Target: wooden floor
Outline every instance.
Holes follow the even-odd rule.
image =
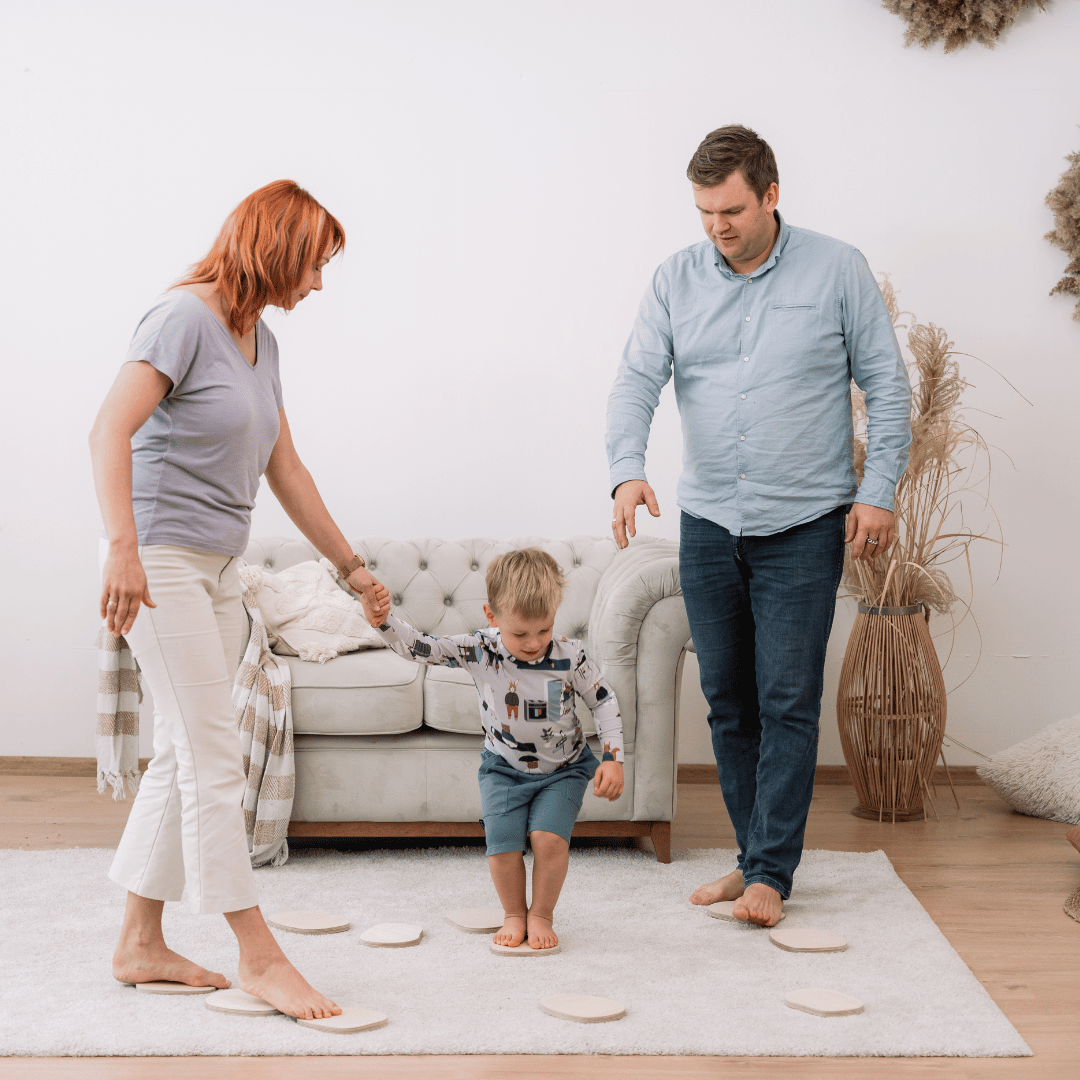
[[[942,820],[894,825],[861,820],[850,814],[854,794],[846,784],[818,784],[808,824],[806,847],[839,850],[885,850],[899,874],[1034,1051],[1031,1059],[969,1059],[618,1057],[591,1056],[308,1058],[0,1059],[3,1080],[97,1080],[220,1078],[224,1080],[342,1080],[356,1076],[437,1080],[542,1077],[565,1078],[692,1078],[724,1076],[795,1080],[806,1077],[867,1079],[905,1077],[1076,1080],[1080,1075],[1080,925],[1062,912],[1062,901],[1080,885],[1080,856],[1065,840],[1067,826],[1012,814],[991,791],[981,786],[957,788],[962,806],[957,810],[946,790],[936,801]],[[0,775],[0,846],[36,849],[116,845],[130,804],[97,795],[92,778]],[[681,784],[672,847],[733,846],[732,834],[716,784]]]

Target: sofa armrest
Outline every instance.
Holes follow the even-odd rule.
[[[616,693],[622,715],[627,748],[633,750],[635,765],[634,820],[671,820],[675,810],[676,736],[676,687],[680,661],[690,636],[678,575],[678,544],[672,541],[650,540],[638,542],[620,553],[600,579],[589,622],[589,652]]]

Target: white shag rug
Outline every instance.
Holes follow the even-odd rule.
[[[631,850],[575,849],[555,923],[564,951],[541,958],[499,957],[489,951],[489,936],[463,933],[444,920],[448,909],[498,905],[482,851],[470,847],[345,853],[316,849],[298,850],[285,866],[257,871],[263,911],[317,909],[343,913],[353,922],[350,932],[316,937],[278,932],[288,955],[316,986],[342,1004],[376,1009],[390,1016],[387,1027],[344,1036],[305,1029],[283,1015],[248,1018],[209,1011],[203,997],[151,996],[112,981],[109,961],[121,921],[125,894],[105,878],[111,850],[0,851],[0,948],[6,976],[0,985],[0,1054],[24,1056],[117,1055],[537,1054],[556,1053],[847,1056],[1029,1056],[1030,1050],[895,873],[884,853],[805,852],[784,927],[810,926],[840,932],[851,944],[847,952],[815,955],[785,952],[771,944],[766,930],[715,920],[686,901],[693,888],[733,867],[733,853],[716,849],[674,852],[670,866]],[[166,938],[175,949],[235,979],[237,951],[224,919],[166,906]],[[554,993],[595,994],[624,1002],[628,1015],[615,1022],[582,1025],[548,1016],[539,1009],[539,998]],[[864,1014],[823,1019],[786,1007],[784,993],[805,986],[837,989],[865,1001]],[[364,947],[358,935],[383,921],[421,923],[425,936],[416,948]]]

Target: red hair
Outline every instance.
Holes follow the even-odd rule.
[[[266,304],[283,304],[298,289],[308,269],[324,256],[331,257],[344,249],[345,235],[341,224],[307,192],[291,180],[279,180],[260,188],[243,200],[226,220],[210,251],[178,285],[213,283],[217,288],[230,326],[242,336],[254,326]]]

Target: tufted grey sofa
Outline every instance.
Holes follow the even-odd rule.
[[[568,580],[554,633],[581,639],[615,691],[622,711],[626,749],[624,793],[613,803],[587,793],[574,836],[649,836],[661,862],[670,862],[670,825],[675,807],[677,683],[690,636],[679,583],[677,544],[640,536],[621,552],[609,538],[578,536],[563,541],[535,538],[396,541],[371,537],[354,542],[354,548],[390,591],[395,613],[422,631],[437,634],[465,634],[487,624],[482,611],[487,563],[497,554],[517,547],[538,546],[552,554]],[[321,665],[290,657],[297,785],[289,836],[482,836],[477,772],[483,740],[472,679],[464,671],[415,664],[385,648],[344,654]],[[307,542],[278,536],[252,539],[243,558],[276,571],[319,556]],[[600,754],[589,710],[579,702],[579,714],[594,751]]]

